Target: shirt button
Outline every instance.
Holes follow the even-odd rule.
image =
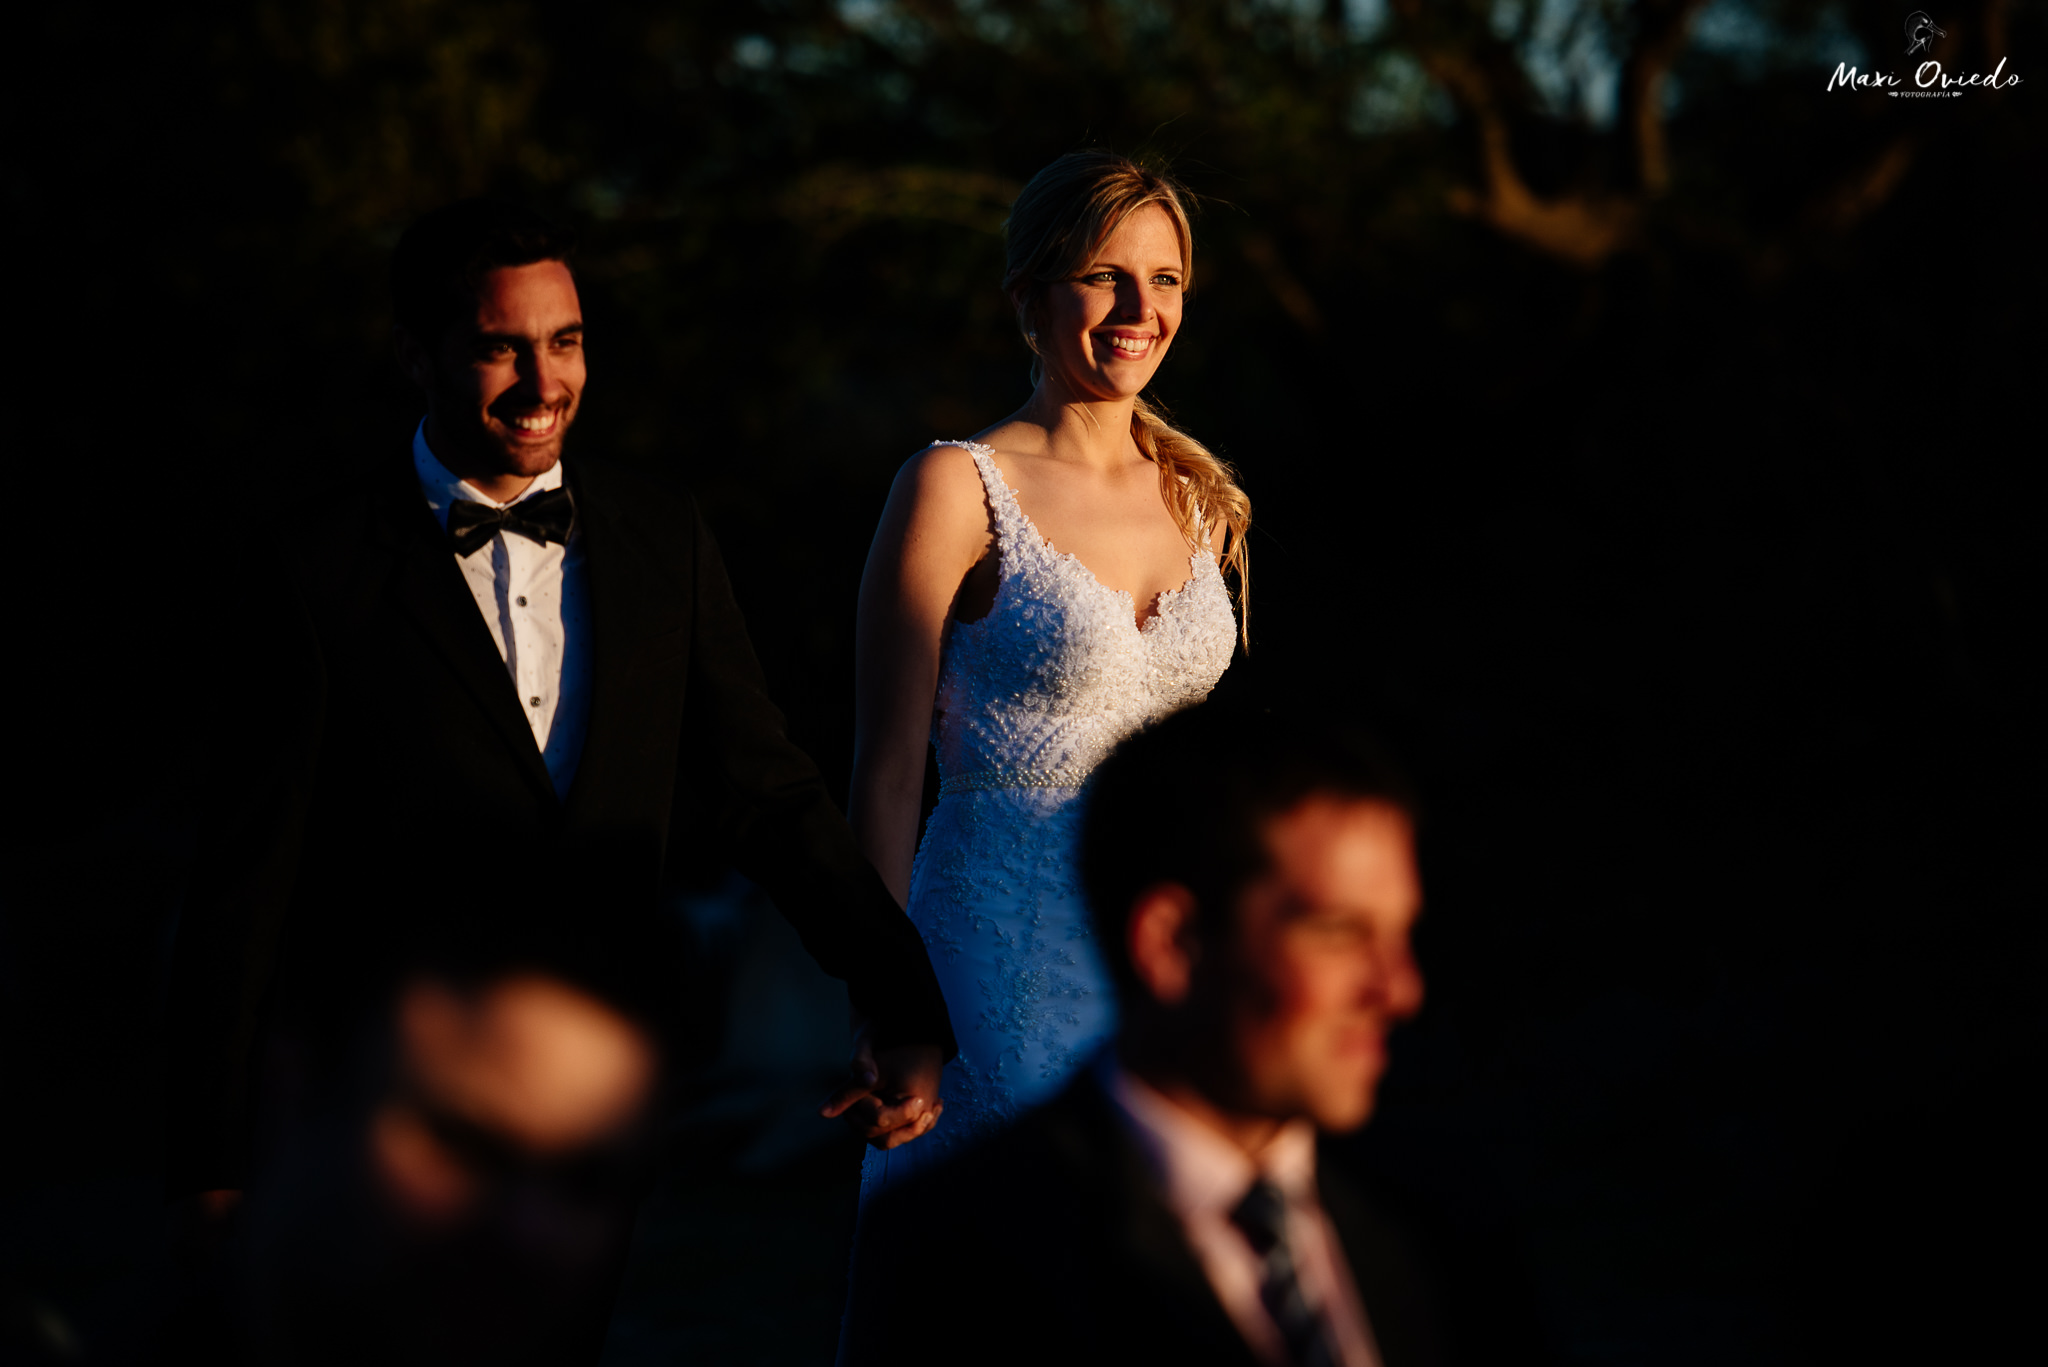
[[[531,707],[538,708],[542,705],[542,698],[537,695],[530,697],[529,703]]]
[[[523,607],[527,606],[528,599],[524,596],[520,596],[515,599],[516,605]]]

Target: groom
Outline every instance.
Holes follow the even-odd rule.
[[[240,1189],[249,1173],[258,1073],[317,1094],[321,1078],[344,1077],[353,1034],[408,969],[511,945],[647,976],[664,948],[656,912],[666,853],[678,833],[706,837],[773,897],[824,971],[845,980],[862,1025],[848,1082],[826,1105],[882,1148],[919,1136],[933,1123],[940,1067],[954,1049],[946,1009],[919,936],[855,846],[812,761],[792,744],[768,695],[715,543],[695,506],[564,448],[585,388],[583,321],[566,235],[531,213],[501,202],[471,200],[424,217],[399,242],[392,267],[398,355],[429,410],[405,449],[390,449],[362,478],[277,512],[274,549],[253,557],[244,578],[270,597],[228,633],[247,660],[222,686],[242,690],[216,746],[221,779],[178,933],[170,1010],[169,1179],[176,1194]]]

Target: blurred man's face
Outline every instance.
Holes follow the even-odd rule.
[[[1313,797],[1269,822],[1263,834],[1272,858],[1271,868],[1243,890],[1237,910],[1237,943],[1227,961],[1229,1033],[1235,1061],[1237,1104],[1253,1113],[1278,1118],[1309,1117],[1322,1129],[1345,1132],[1366,1122],[1386,1060],[1386,1036],[1393,1025],[1420,1009],[1424,985],[1411,953],[1410,932],[1421,902],[1409,820],[1399,809],[1382,802]]]
[[[428,390],[436,454],[459,473],[530,479],[546,472],[560,460],[564,435],[574,419],[585,382],[582,315],[573,276],[562,261],[545,261],[489,271],[479,284],[475,315],[450,327],[439,340],[429,366],[414,362],[415,379]]]
[[[536,1207],[559,1208],[558,1233],[583,1220],[568,1210],[582,1199],[576,1173],[630,1141],[654,1085],[656,1060],[645,1034],[604,1003],[549,977],[516,974],[475,993],[459,992],[431,978],[412,982],[400,998],[396,1019],[399,1084],[374,1114],[369,1135],[372,1170],[393,1213],[416,1228],[447,1227],[491,1219],[513,1191],[529,1219]]]

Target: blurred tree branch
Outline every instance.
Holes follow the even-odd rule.
[[[1669,70],[1684,46],[1689,24],[1704,0],[1643,0],[1630,11],[1629,47],[1622,64],[1619,123],[1632,155],[1635,190],[1624,195],[1591,188],[1545,198],[1533,191],[1516,158],[1513,126],[1533,111],[1533,92],[1514,49],[1471,9],[1455,10],[1417,0],[1392,0],[1402,40],[1473,121],[1479,139],[1483,190],[1457,189],[1449,197],[1452,209],[1479,217],[1504,234],[1572,265],[1591,269],[1636,240],[1647,201],[1666,192],[1672,179],[1665,135],[1663,89]]]
[[[1846,231],[1885,203],[1895,191],[1911,167],[1922,140],[1908,133],[1894,139],[1863,169],[1816,197],[1805,213],[1805,224],[1810,228],[1833,232]]]
[[[1271,236],[1255,230],[1244,233],[1239,245],[1241,254],[1254,266],[1283,310],[1307,333],[1316,334],[1323,331],[1324,321],[1320,310],[1311,294],[1286,264]]]
[[[1623,67],[1620,96],[1622,126],[1630,140],[1638,187],[1644,195],[1660,195],[1669,188],[1670,170],[1664,123],[1664,90],[1667,74],[1685,43],[1690,22],[1704,0],[1640,0],[1632,12],[1636,18],[1632,44]]]

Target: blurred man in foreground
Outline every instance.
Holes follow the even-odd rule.
[[[545,965],[510,962],[483,971],[422,968],[396,992],[382,1026],[366,1038],[348,1103],[308,1114],[279,1147],[276,1167],[252,1195],[235,1282],[238,1325],[219,1356],[262,1364],[552,1364],[587,1357],[601,1329],[652,1151],[660,1073],[656,1029],[611,992]]]
[[[1393,776],[1362,746],[1337,735],[1211,704],[1182,713],[1127,743],[1098,771],[1082,835],[1082,876],[1121,1001],[1122,1031],[1113,1048],[1061,1095],[998,1139],[871,1210],[861,1233],[843,1357],[856,1365],[896,1358],[907,1348],[938,1361],[1197,1362],[1404,1367],[1437,1359],[1435,1338],[1398,1242],[1349,1184],[1317,1167],[1316,1132],[1353,1131],[1370,1117],[1391,1026],[1417,1012],[1424,992],[1408,938],[1421,901],[1407,805]]]

